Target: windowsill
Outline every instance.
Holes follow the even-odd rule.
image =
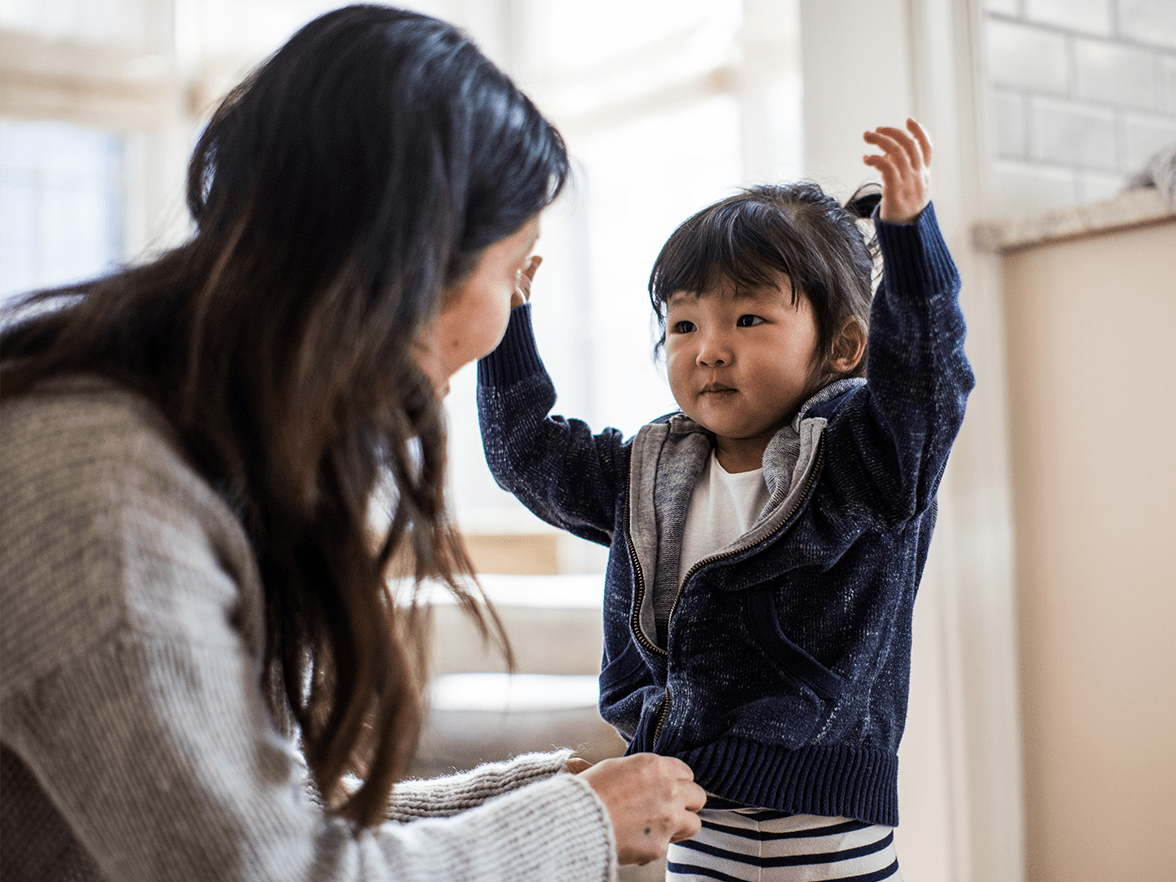
[[[1076,205],[1040,213],[1015,217],[1004,220],[979,223],[973,227],[973,242],[981,251],[1004,252],[1061,240],[1078,238],[1165,221],[1176,217],[1176,208],[1169,204],[1155,188],[1128,191],[1110,199]]]

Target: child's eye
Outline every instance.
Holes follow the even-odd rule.
[[[671,329],[673,333],[680,334],[684,334],[691,333],[695,328],[695,324],[689,321],[684,320],[673,323]]]
[[[752,327],[764,322],[764,318],[750,314],[746,314],[739,317],[737,324],[738,327]]]

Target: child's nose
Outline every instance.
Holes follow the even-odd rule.
[[[713,332],[704,332],[700,341],[700,347],[698,353],[697,360],[700,365],[710,367],[726,365],[731,364],[733,353],[725,334]]]

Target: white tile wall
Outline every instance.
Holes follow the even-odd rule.
[[[1111,0],[1025,0],[1025,18],[1030,21],[1054,25],[1096,35],[1110,36],[1112,27]]]
[[[1108,199],[1122,192],[1128,179],[1126,175],[1084,171],[1077,175],[1077,197],[1079,201],[1088,202]]]
[[[1123,133],[1123,165],[1121,170],[1130,173],[1141,170],[1156,151],[1168,144],[1176,142],[1176,119],[1157,116],[1129,113],[1124,116]]]
[[[1070,170],[1044,165],[998,161],[994,167],[992,200],[1003,215],[1029,214],[1073,204],[1078,198],[1076,173]]]
[[[1159,79],[1161,95],[1160,109],[1170,115],[1176,117],[1176,57],[1161,59],[1160,64],[1161,73]]]
[[[1121,34],[1127,38],[1171,49],[1176,49],[1176,0],[1118,0],[1118,15]]]
[[[1074,40],[1075,77],[1076,97],[1095,102],[1151,111],[1158,108],[1157,69],[1153,53],[1140,48],[1113,43],[1105,40],[1082,39]]]
[[[993,211],[1006,215],[1108,197],[1121,189],[1129,174],[1139,171],[1156,150],[1176,140],[1176,0],[985,0],[984,55],[990,92],[994,170]]]
[[[1019,92],[995,91],[992,97],[994,132],[996,137],[997,155],[1002,158],[1023,160],[1028,158],[1028,136],[1026,122],[1026,100]]]
[[[1031,158],[1046,163],[1112,172],[1118,170],[1114,110],[1094,107],[1074,102],[1049,99],[1032,99],[1030,103],[1031,115]]]
[[[1062,34],[1045,31],[1018,23],[990,19],[986,28],[986,53],[990,75],[995,83],[1032,90],[1063,94],[1067,92],[1069,83],[1066,41]]]

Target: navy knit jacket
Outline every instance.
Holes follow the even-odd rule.
[[[682,758],[708,792],[737,804],[826,816],[843,816],[890,826],[897,825],[897,750],[905,723],[909,682],[912,610],[936,514],[935,495],[974,380],[963,350],[965,327],[958,303],[959,278],[929,205],[914,225],[877,224],[885,273],[872,307],[867,379],[831,388],[801,409],[785,445],[782,431],[765,452],[764,470],[771,501],[747,535],[693,567],[678,589],[665,640],[658,642],[652,609],[652,585],[674,569],[692,485],[712,447],[711,435],[680,413],[660,419],[627,440],[613,428],[595,435],[584,423],[551,415],[556,393],[537,353],[528,306],[514,310],[504,341],[478,366],[480,419],[487,460],[496,479],[541,518],[586,539],[610,546],[605,588],[600,710],[628,742],[630,752],[650,751]]]

